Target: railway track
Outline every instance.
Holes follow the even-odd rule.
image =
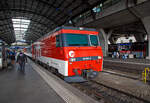
[[[141,74],[144,69],[142,70],[141,70],[134,68],[124,67],[120,65],[114,65],[116,66],[112,65],[111,67],[109,66],[104,66],[104,68],[108,68],[112,70],[116,70],[116,68],[120,68],[118,69],[117,70],[129,73]]]
[[[98,82],[97,82],[93,80],[89,80],[88,82],[78,83],[70,83],[71,85],[85,93],[87,95],[88,95],[94,99],[100,102],[101,103],[150,103],[150,101],[144,100],[143,98],[137,97],[133,95],[119,90],[111,87],[112,86],[107,86]],[[54,71],[49,70],[51,69],[45,68],[46,69],[51,72],[55,75],[62,79],[63,79],[62,76]],[[116,73],[115,75],[117,75]]]
[[[90,80],[90,81],[83,83],[72,83],[71,85],[77,88],[82,91],[86,94],[90,96],[95,99],[101,103],[101,102],[104,103],[150,103],[150,101],[144,100],[143,98],[137,97],[133,95],[119,90],[111,87],[112,86],[107,86],[103,84],[97,82],[93,80]]]
[[[130,76],[125,74],[112,72],[106,70],[101,72],[106,73],[108,73],[112,75],[117,75],[118,76],[127,78],[137,80],[141,80],[137,77]]]
[[[150,67],[148,65],[144,65],[134,64],[130,64],[126,63],[116,62],[104,61],[104,68],[108,68],[108,69],[121,71],[129,73],[140,74],[141,74],[143,70],[147,67]]]

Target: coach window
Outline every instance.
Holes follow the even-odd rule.
[[[58,34],[56,37],[56,47],[60,47],[60,36]]]

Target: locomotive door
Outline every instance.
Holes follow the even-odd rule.
[[[41,49],[39,48],[38,47],[37,54],[38,59],[40,59],[41,53]]]
[[[40,43],[37,48],[37,56],[39,60],[41,55],[41,50]]]
[[[34,59],[36,59],[36,56],[37,54],[35,46],[34,47]]]
[[[41,57],[41,47],[39,50],[39,57]]]

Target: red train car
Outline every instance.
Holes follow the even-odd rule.
[[[24,48],[23,51],[25,54],[27,56],[31,58],[32,58],[32,55],[31,46],[28,46]]]
[[[49,33],[32,44],[32,58],[41,62],[47,65],[56,69],[60,74],[64,76],[66,81],[75,80],[74,78],[77,77],[82,76],[91,77],[91,78],[96,76],[100,70],[101,71],[102,71],[103,63],[103,56],[102,49],[99,43],[98,34],[98,33],[95,29],[91,29],[78,27],[68,27],[65,26],[57,28],[55,30]]]

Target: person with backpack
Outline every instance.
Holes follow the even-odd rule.
[[[17,64],[18,62],[20,66],[20,70],[24,72],[25,70],[25,63],[27,62],[27,58],[25,54],[21,51],[18,55],[17,58]]]

